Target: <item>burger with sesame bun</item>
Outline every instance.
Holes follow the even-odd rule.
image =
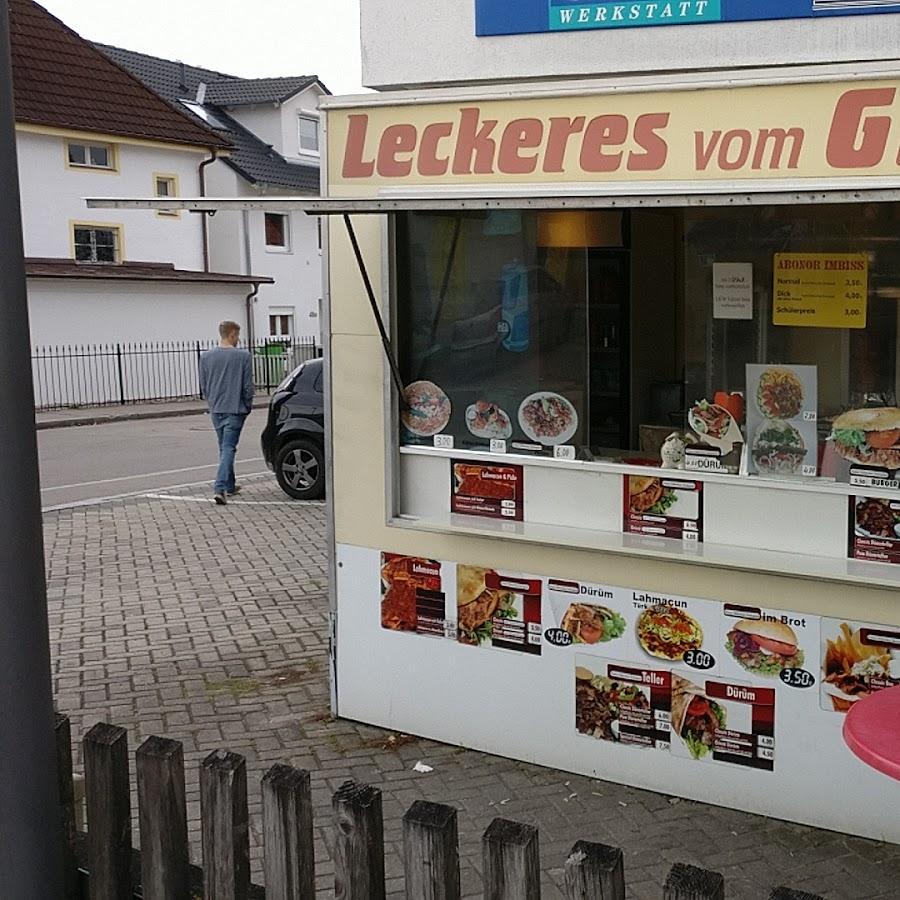
[[[900,469],[900,409],[892,407],[851,410],[837,417],[833,423],[831,438],[838,454],[849,461],[871,466],[878,466],[893,470]]]
[[[804,655],[794,631],[785,623],[774,621],[745,619],[737,622],[727,636],[726,648],[743,668],[760,675],[769,677],[777,675],[782,669],[803,667]]]

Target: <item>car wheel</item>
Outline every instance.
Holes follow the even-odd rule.
[[[288,441],[280,450],[277,455],[274,469],[279,485],[286,494],[294,499],[305,500],[319,499],[324,496],[325,484],[325,470],[322,450],[311,441],[300,439]]]

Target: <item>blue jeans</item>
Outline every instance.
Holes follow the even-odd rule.
[[[214,485],[214,492],[223,494],[232,492],[235,487],[234,460],[241,432],[246,418],[246,414],[211,413],[211,420],[217,436],[219,451],[219,462]]]

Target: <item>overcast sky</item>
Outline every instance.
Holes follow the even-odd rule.
[[[359,11],[358,0],[253,0],[79,0],[38,0],[42,5],[85,38],[244,77],[258,77],[317,74],[334,94],[360,91]]]

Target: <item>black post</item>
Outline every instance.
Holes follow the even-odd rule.
[[[64,896],[56,753],[37,452],[34,419],[34,401],[14,122],[8,1],[0,0],[0,197],[0,232],[5,238],[0,244],[0,419],[5,425],[0,447],[0,637],[0,706],[5,724],[0,729],[0,897],[21,900],[45,900]]]
[[[125,389],[123,367],[123,362],[121,344],[117,342],[116,347],[116,353],[118,380],[120,401],[120,405],[125,405]]]

